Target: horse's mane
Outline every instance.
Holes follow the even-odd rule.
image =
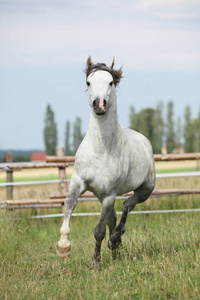
[[[106,66],[106,64],[102,63],[96,63],[98,64],[93,64],[88,66],[84,71],[86,74],[86,78],[91,74],[95,73],[95,72],[100,70],[109,72],[112,76],[114,81],[114,85],[117,86],[119,84],[120,80],[123,76],[122,75],[122,67],[118,70],[111,69]]]

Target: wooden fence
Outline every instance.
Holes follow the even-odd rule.
[[[7,174],[7,187],[6,185],[7,193],[7,200],[3,201],[0,201],[0,205],[7,205],[12,206],[16,208],[37,207],[63,207],[64,201],[68,191],[66,179],[66,169],[70,164],[74,164],[75,160],[75,156],[64,156],[64,148],[57,148],[57,156],[46,156],[46,162],[8,163],[0,163],[0,171],[5,171]],[[48,199],[34,200],[36,199],[28,200],[12,200],[13,196],[13,172],[23,170],[21,169],[44,168],[53,168],[58,168],[59,175],[60,181],[60,195],[53,195]],[[167,155],[158,154],[154,155],[155,161],[169,161],[192,160],[197,160],[198,163],[200,158],[200,153],[186,153],[182,154],[165,154]],[[195,194],[200,194],[200,189],[170,189],[166,190],[154,190],[152,194],[154,197],[170,195]],[[79,201],[88,201],[96,199],[94,195],[88,192],[80,197]],[[118,196],[117,199],[125,199],[133,193],[129,193],[127,194]]]
[[[199,160],[200,158],[200,153],[183,153],[181,154],[154,154],[154,160],[157,161],[172,161],[189,160]],[[61,157],[55,156],[47,156],[46,158],[46,162],[51,163],[74,163],[75,161],[75,156],[65,156]]]
[[[7,194],[6,196],[7,200],[13,199],[13,184],[12,186],[13,180],[13,172],[22,170],[23,169],[27,169],[48,168],[58,168],[59,176],[61,182],[60,183],[60,190],[61,194],[66,194],[68,190],[67,191],[66,176],[66,169],[69,165],[69,163],[60,161],[61,162],[49,162],[45,161],[47,162],[25,162],[15,163],[11,162],[7,163],[0,163],[0,171],[5,171],[6,173],[6,177],[7,187],[6,185]],[[64,148],[57,148],[57,160],[61,159],[64,155]]]
[[[3,208],[4,207],[12,206],[12,208],[57,208],[61,207],[63,211],[64,206],[64,202],[66,195],[60,195],[58,196],[51,196],[50,199],[31,199],[12,200],[0,201],[0,206],[1,204]],[[200,189],[164,189],[160,190],[154,190],[151,195],[150,197],[170,196],[175,195],[173,196],[183,195],[200,194]],[[78,200],[81,201],[94,201],[98,199],[91,193],[86,192],[86,193],[80,196]],[[134,193],[129,193],[122,195],[118,195],[115,199],[120,200],[126,199],[132,195]]]

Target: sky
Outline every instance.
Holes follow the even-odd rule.
[[[58,130],[58,146],[64,146],[65,125],[67,120],[73,124],[78,116],[82,118],[82,131],[86,133],[89,116],[89,109],[84,70],[88,56],[91,55],[94,62],[100,62],[109,63],[115,55],[115,68],[119,69],[123,65],[124,76],[117,89],[119,123],[124,126],[129,126],[129,114],[130,106],[134,107],[138,113],[143,108],[151,107],[155,108],[158,100],[162,100],[165,106],[163,113],[166,116],[166,108],[168,101],[173,100],[174,104],[174,119],[180,116],[183,123],[185,106],[190,105],[193,119],[197,117],[200,106],[200,0],[125,0],[103,0],[99,1],[87,0],[0,0],[0,149],[21,149],[25,150],[36,149],[44,150],[43,132],[46,107],[50,104],[54,112]]]

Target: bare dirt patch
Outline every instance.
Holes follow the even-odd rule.
[[[167,169],[190,168],[196,168],[197,166],[197,161],[193,160],[189,161],[165,161],[155,162],[155,164],[156,170]]]
[[[15,179],[34,177],[34,178],[41,177],[51,176],[51,175],[55,176],[59,175],[58,168],[36,168],[38,169],[35,168],[31,169],[23,169],[19,171],[16,171],[12,174],[14,174],[14,178],[17,178]],[[66,168],[66,174],[72,174],[73,168],[73,166],[68,166],[70,167]],[[6,177],[6,172],[0,172],[0,179],[5,179]]]

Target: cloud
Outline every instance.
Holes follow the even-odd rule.
[[[38,0],[34,1],[19,1],[10,0],[3,7],[1,26],[1,36],[2,46],[0,50],[1,59],[1,66],[36,65],[64,65],[84,63],[86,55],[92,54],[97,59],[109,60],[114,54],[119,62],[128,64],[129,68],[137,70],[173,70],[200,71],[200,62],[198,53],[200,53],[199,26],[193,24],[199,10],[193,10],[197,5],[197,1],[191,1],[189,6],[186,0],[171,1],[162,1],[154,0],[150,2],[142,0],[133,2],[129,0],[122,5],[120,1],[101,1],[101,5],[91,0],[67,2],[63,0],[55,1]],[[183,25],[177,19],[193,18],[193,22]],[[13,10],[13,5],[18,8]]]

